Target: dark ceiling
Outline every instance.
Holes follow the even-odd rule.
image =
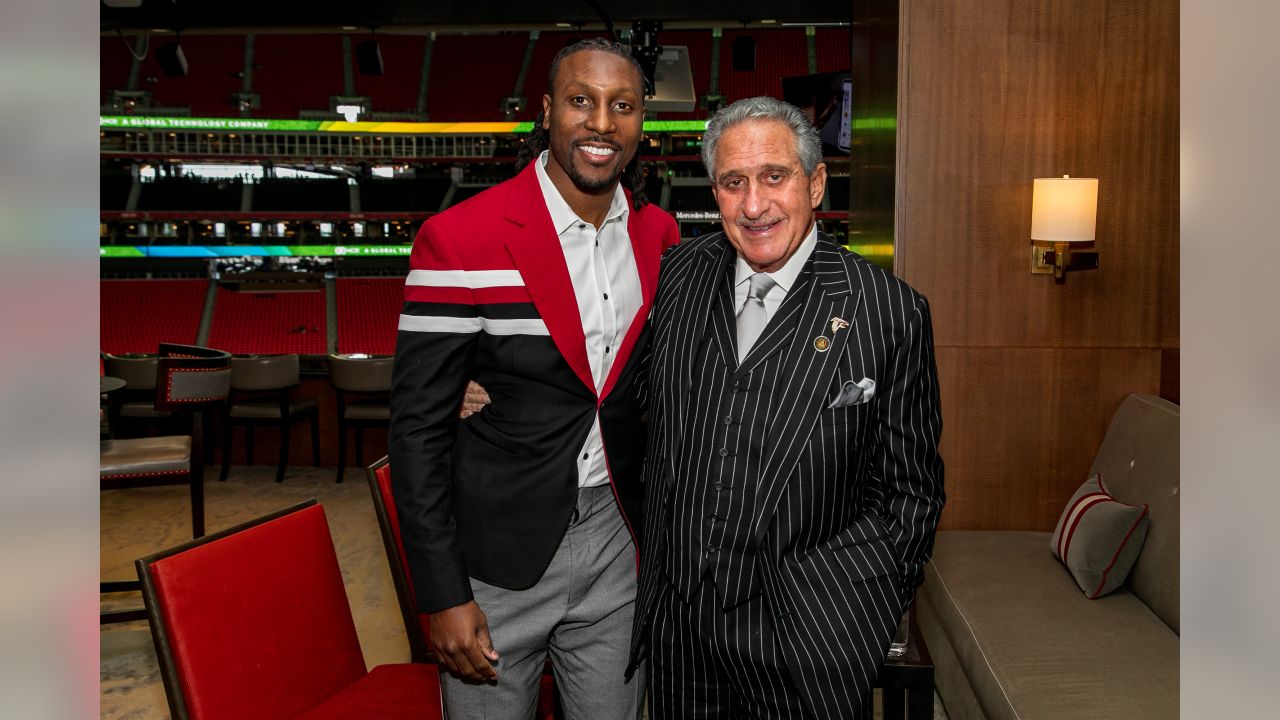
[[[104,32],[162,29],[197,32],[300,31],[338,32],[344,29],[376,27],[385,32],[412,32],[514,29],[555,29],[558,22],[593,29],[603,28],[607,19],[618,30],[628,29],[634,20],[661,20],[668,29],[687,27],[731,27],[745,23],[759,27],[762,20],[804,24],[849,23],[856,3],[861,18],[889,13],[896,20],[896,0],[803,0],[795,3],[776,0],[737,0],[733,2],[699,2],[692,0],[470,0],[466,2],[415,0],[351,0],[341,3],[289,0],[144,0],[139,8],[118,7],[129,0],[100,0],[101,28]]]

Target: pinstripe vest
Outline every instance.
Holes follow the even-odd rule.
[[[674,588],[688,602],[702,579],[709,575],[714,582],[723,607],[728,609],[763,592],[752,534],[753,519],[758,513],[756,492],[763,458],[769,447],[769,436],[758,431],[762,424],[761,408],[773,404],[779,378],[787,377],[775,365],[784,362],[786,353],[776,352],[756,363],[750,353],[739,369],[736,357],[732,287],[728,281],[721,284],[693,372],[694,405],[706,411],[690,413],[678,466],[685,468],[670,503],[688,513],[688,521],[668,523],[671,534],[666,544],[665,571]],[[786,319],[788,306],[803,302],[812,272],[806,267],[761,337],[794,334],[795,314],[791,313],[791,328],[775,327],[773,319]]]

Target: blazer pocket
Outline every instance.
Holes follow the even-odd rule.
[[[868,411],[870,403],[857,404],[834,408],[824,408],[820,414],[820,425],[827,427],[836,427],[846,425],[852,421],[861,421]]]
[[[859,581],[882,576],[895,575],[898,571],[894,549],[882,522],[873,516],[866,516],[852,526],[843,530],[820,547],[849,574],[851,580]]]

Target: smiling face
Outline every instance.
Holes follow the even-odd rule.
[[[826,171],[824,163],[819,163],[811,176],[806,177],[798,154],[795,136],[784,122],[772,120],[748,120],[728,128],[716,142],[715,153],[713,190],[722,218],[722,225],[730,242],[751,268],[758,272],[773,272],[781,268],[803,242],[814,220],[813,210],[820,204],[825,190]]]
[[[544,119],[543,128],[549,131],[551,161],[547,165],[548,175],[572,206],[571,196],[576,194],[597,195],[613,192],[620,175],[635,155],[642,133],[644,85],[642,74],[626,59],[603,51],[585,50],[565,57],[561,62],[551,94],[543,97]]]

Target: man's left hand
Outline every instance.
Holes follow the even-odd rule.
[[[486,405],[490,403],[490,398],[486,390],[480,385],[474,381],[469,381],[465,391],[463,400],[460,409],[459,417],[464,419],[474,414],[482,411]]]

